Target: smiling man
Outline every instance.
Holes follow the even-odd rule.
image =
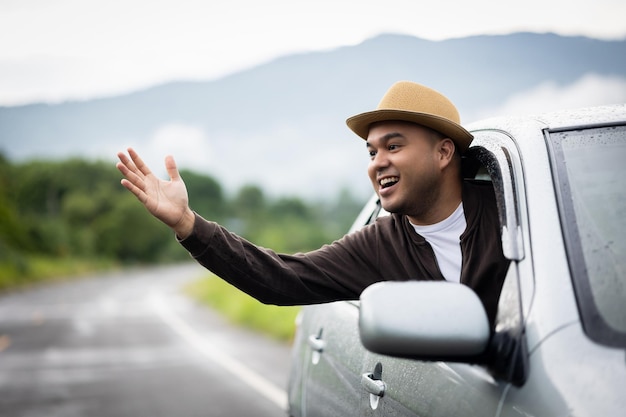
[[[371,126],[366,143],[371,161],[369,165],[368,172],[374,188],[380,198],[382,206],[389,212],[400,212],[406,214],[414,224],[434,224],[448,217],[461,202],[460,161],[453,141],[432,130],[413,123],[394,121],[377,123]]]
[[[232,233],[216,223],[201,218],[190,208],[184,183],[171,156],[166,157],[166,166],[170,180],[157,179],[134,150],[119,154],[118,168],[125,177],[121,183],[136,196],[153,215],[172,228],[180,242],[199,263],[233,285],[265,303],[281,305],[308,304],[357,298],[367,286],[382,280],[446,280],[470,286],[479,295],[493,324],[498,298],[509,261],[503,256],[495,197],[490,184],[463,181],[461,175],[461,155],[469,146],[473,136],[461,126],[457,109],[444,95],[419,84],[403,81],[393,85],[384,96],[377,109],[348,118],[347,125],[365,141],[370,158],[368,174],[384,208],[392,214],[317,250],[290,255],[259,247]]]
[[[459,282],[460,278],[462,258],[459,240],[466,227],[466,222],[463,213],[460,173],[460,158],[456,152],[453,141],[432,130],[410,122],[389,121],[376,123],[370,127],[367,144],[371,160],[368,171],[373,185],[379,196],[382,207],[390,213],[404,213],[417,232],[427,240],[434,250],[441,271],[446,280]]]

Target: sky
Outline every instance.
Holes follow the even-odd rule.
[[[111,0],[103,1],[67,0],[0,0],[0,105],[12,106],[38,102],[56,103],[68,100],[81,100],[120,94],[175,80],[210,80],[257,65],[287,54],[331,49],[356,44],[381,33],[407,34],[431,40],[439,40],[484,34],[502,34],[520,31],[552,32],[564,35],[580,35],[603,39],[626,39],[626,0],[538,0],[512,1],[474,0],[470,2],[443,0],[428,2],[417,0],[318,0],[312,1],[290,0]]]

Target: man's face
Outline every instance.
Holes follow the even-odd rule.
[[[437,150],[440,141],[434,138],[431,131],[413,123],[397,121],[375,123],[371,126],[367,140],[367,148],[370,155],[370,162],[368,168],[368,174],[375,190],[379,196],[383,208],[388,211],[407,215],[417,224],[423,224],[423,220],[427,218],[439,198],[442,178],[440,156]]]

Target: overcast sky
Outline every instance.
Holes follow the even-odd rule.
[[[432,40],[438,40],[480,34],[499,34],[519,31],[552,32],[567,35],[582,35],[604,39],[626,39],[626,0],[543,0],[507,1],[475,0],[471,1],[445,0],[426,2],[418,0],[321,0],[309,1],[287,0],[109,0],[95,1],[73,0],[0,0],[0,105],[13,105],[43,101],[53,102],[118,94],[172,80],[189,79],[211,79],[258,64],[287,53],[326,49],[355,44],[383,32],[408,34]]]

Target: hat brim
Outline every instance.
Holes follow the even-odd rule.
[[[460,125],[440,116],[424,113],[391,109],[380,109],[356,115],[347,119],[346,122],[350,129],[363,139],[367,139],[370,125],[377,122],[386,121],[404,121],[411,122],[428,127],[441,133],[453,140],[461,153],[465,152],[473,139],[473,135]]]

